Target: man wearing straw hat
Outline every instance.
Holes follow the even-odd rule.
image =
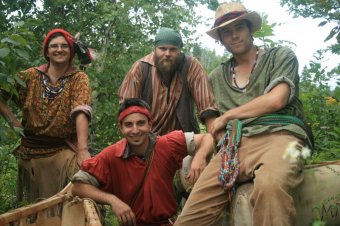
[[[230,59],[218,66],[209,76],[218,107],[222,114],[213,122],[211,133],[218,142],[219,151],[205,169],[196,183],[182,212],[175,225],[195,226],[202,225],[218,225],[223,211],[230,202],[235,190],[240,183],[253,180],[254,188],[250,196],[250,203],[253,208],[252,217],[253,225],[281,225],[290,226],[294,225],[295,213],[294,201],[291,195],[294,188],[298,186],[303,180],[302,169],[303,165],[301,159],[291,162],[282,158],[289,144],[293,144],[293,149],[300,149],[305,145],[311,145],[311,138],[305,125],[302,104],[298,98],[299,90],[298,62],[295,55],[290,49],[283,47],[263,49],[253,44],[253,33],[261,29],[261,16],[255,12],[249,12],[241,3],[224,3],[217,8],[214,27],[206,33],[216,40],[220,41],[232,55]]]

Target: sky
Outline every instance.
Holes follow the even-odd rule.
[[[274,36],[269,38],[276,40],[289,40],[297,45],[292,47],[292,48],[298,58],[301,72],[305,65],[308,65],[309,61],[313,59],[313,55],[318,49],[322,49],[335,42],[335,39],[329,41],[325,43],[324,40],[328,35],[334,24],[322,27],[317,26],[322,20],[318,19],[306,18],[298,17],[300,18],[293,18],[293,15],[289,14],[287,7],[281,7],[278,0],[244,0],[243,3],[248,10],[258,12],[260,15],[264,13],[268,15],[269,25],[275,22],[282,24],[274,29]],[[197,31],[201,36],[200,39],[203,47],[215,49],[216,53],[222,55],[224,50],[224,47],[214,42],[212,38],[205,33],[212,25],[214,21],[215,12],[203,8],[198,9],[198,11],[201,15],[205,17],[209,26],[205,25],[200,25]],[[340,61],[340,56],[330,54],[325,56],[324,60],[324,64],[331,68],[335,67]]]

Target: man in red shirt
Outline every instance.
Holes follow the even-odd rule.
[[[141,99],[131,98],[124,101],[121,106],[119,113],[119,129],[125,138],[106,148],[99,154],[83,163],[81,169],[72,179],[73,185],[72,193],[81,197],[87,197],[101,203],[109,204],[121,225],[168,225],[168,219],[176,214],[176,205],[173,188],[173,178],[177,170],[181,168],[183,158],[188,155],[195,155],[187,178],[191,183],[195,182],[206,165],[208,157],[214,149],[213,138],[208,134],[200,134],[186,133],[182,131],[174,131],[162,136],[157,136],[151,132],[152,120],[148,104]]]

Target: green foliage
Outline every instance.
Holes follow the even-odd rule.
[[[192,55],[198,59],[203,66],[207,71],[209,73],[223,62],[227,60],[230,56],[230,55],[231,54],[227,53],[222,56],[220,56],[216,55],[215,51],[214,51],[200,47],[198,44],[194,44],[192,50]],[[221,44],[221,48],[225,48],[222,46]]]
[[[281,0],[280,2],[282,6],[287,5],[289,9],[289,11],[294,13],[295,16],[299,16],[316,18],[320,18],[324,19],[328,21],[333,21],[337,22],[339,19],[339,12],[338,10],[340,6],[338,1],[336,0]]]
[[[294,46],[295,44],[289,41],[285,40],[281,40],[275,41],[271,38],[275,36],[274,32],[274,28],[278,26],[280,26],[280,24],[274,23],[269,23],[268,19],[268,15],[264,14],[262,16],[262,25],[261,30],[254,33],[254,38],[255,38],[259,39],[262,43],[262,46],[268,48],[278,46]]]
[[[313,157],[313,161],[318,161],[336,159],[340,159],[340,102],[339,87],[340,83],[339,79],[340,69],[339,65],[332,69],[327,68],[322,66],[323,54],[328,50],[318,50],[314,56],[314,60],[310,62],[309,67],[305,68],[302,75],[301,92],[301,98],[304,104],[306,114],[315,136],[315,151]],[[294,16],[298,16],[316,18],[320,18],[324,20],[318,26],[323,26],[328,23],[335,21],[336,25],[325,38],[325,42],[335,37],[338,43],[330,46],[331,53],[340,54],[340,25],[339,27],[340,15],[339,10],[340,6],[339,1],[333,0],[321,0],[323,1],[313,0],[309,1],[303,0],[280,0],[281,6],[285,5],[288,6],[289,10]],[[338,79],[336,88],[332,91],[328,84],[332,78]]]
[[[16,75],[19,69],[26,66],[29,61],[29,51],[32,49],[28,43],[27,38],[32,38],[32,33],[27,30],[22,23],[15,25],[11,30],[3,32],[0,35],[1,40],[0,43],[0,89],[15,95],[18,96],[14,88],[16,83],[23,86],[25,85]]]
[[[29,43],[34,43],[34,38],[33,33],[28,30],[24,23],[20,22],[14,25],[10,30],[2,32],[0,35],[0,90],[6,94],[5,96],[9,99],[15,99],[19,96],[16,90],[16,86],[25,86],[25,83],[16,75],[20,70],[28,66],[30,62],[31,47]],[[12,141],[19,139],[17,134],[21,131],[14,128],[10,128],[4,120],[0,120],[0,139],[1,143],[8,144]]]
[[[54,28],[64,28],[72,34],[81,33],[80,40],[97,50],[98,60],[85,69],[91,80],[93,101],[94,117],[91,123],[91,131],[90,140],[93,155],[97,153],[103,148],[121,138],[117,126],[118,98],[117,92],[124,76],[134,62],[152,50],[153,37],[160,26],[167,26],[180,29],[187,48],[196,41],[191,35],[195,30],[195,26],[200,23],[200,16],[194,13],[194,7],[200,4],[213,3],[208,0],[187,0],[179,2],[175,0],[145,0],[141,1],[127,0],[123,1],[101,0],[52,0],[34,1],[19,0],[17,1],[0,1],[0,26],[1,30],[0,41],[0,88],[8,93],[13,99],[17,96],[15,85],[24,85],[16,75],[21,70],[44,63],[41,51],[42,43],[47,32]],[[5,145],[16,143],[20,137],[8,124],[4,119],[0,118],[0,135],[1,148],[5,148]],[[9,209],[13,204],[7,199],[0,203],[1,209]],[[15,172],[11,171],[11,182],[15,181]],[[9,156],[11,148],[6,146],[6,152]],[[12,108],[20,119],[20,115],[16,108]],[[6,160],[14,162],[12,156]],[[14,107],[13,102],[9,101],[10,106]],[[0,175],[6,173],[0,169]]]
[[[11,153],[11,152],[17,145],[17,143],[16,143],[9,145],[1,145],[0,148],[0,160],[2,164],[0,164],[0,200],[0,214],[1,214],[5,212],[9,209],[14,208],[16,204],[16,181],[17,167],[15,158]]]
[[[13,98],[17,96],[15,85],[24,85],[20,79],[16,76],[18,72],[29,67],[38,65],[44,62],[41,52],[41,45],[46,33],[54,28],[64,28],[72,34],[81,33],[80,39],[98,52],[98,60],[87,67],[86,71],[91,79],[94,115],[91,125],[90,143],[94,154],[99,152],[102,148],[118,140],[120,136],[117,125],[118,97],[117,93],[122,80],[134,61],[140,58],[152,50],[153,37],[160,26],[167,26],[176,28],[181,31],[185,44],[185,51],[190,52],[200,60],[208,72],[227,59],[229,55],[218,56],[212,51],[201,48],[191,34],[195,32],[196,27],[201,21],[200,16],[195,13],[194,7],[200,4],[205,4],[210,9],[217,9],[217,0],[186,0],[182,1],[170,0],[144,0],[140,1],[130,0],[119,1],[113,0],[18,0],[0,2],[0,71],[0,88],[8,93]],[[322,67],[322,51],[312,63],[304,70],[301,87],[301,95],[308,119],[316,137],[316,150],[313,157],[315,161],[322,160],[339,159],[339,143],[340,139],[339,122],[339,113],[340,87],[330,90],[327,82],[339,74],[339,68],[328,70]],[[11,152],[19,142],[18,132],[9,127],[7,122],[0,116],[0,161],[4,164],[0,165],[0,214],[15,206],[16,161]],[[262,30],[253,35],[262,42],[261,46],[293,45],[283,40],[276,42],[270,39],[274,36],[273,28],[279,24],[269,24],[264,14]],[[314,5],[329,7],[320,3],[325,2],[330,2],[332,10],[320,12],[320,16],[328,22],[334,19],[339,21],[339,13],[334,9],[338,9],[335,1],[322,1]],[[291,11],[296,10],[297,15],[311,1],[303,1],[281,0],[281,4],[291,2]],[[311,16],[316,19],[319,14],[313,15],[313,5],[308,13],[303,11],[303,16]],[[107,217],[107,224],[112,225],[115,221],[114,217]],[[339,53],[340,45],[332,45],[332,51]],[[299,8],[294,9],[294,4],[303,3]],[[19,118],[21,113],[15,111]],[[332,37],[338,34],[334,31]],[[13,102],[8,103],[14,107]]]
[[[325,42],[333,38],[336,38],[337,44],[332,45],[331,49],[335,49],[339,50],[340,40],[340,24],[339,26],[340,18],[340,2],[337,0],[280,0],[280,4],[283,6],[288,6],[289,10],[295,17],[300,16],[307,18],[307,17],[324,19],[318,26],[323,26],[329,23],[335,23],[335,26],[331,30],[325,38]],[[338,50],[332,53],[338,54],[340,53]]]
[[[322,67],[323,51],[318,51],[314,56],[315,60],[310,62],[309,66],[304,69],[301,78],[301,89],[300,96],[303,103],[308,122],[312,129],[315,137],[315,149],[313,157],[313,161],[322,161],[327,160],[340,159],[340,104],[339,85],[333,92],[329,87],[327,83],[329,81],[334,77],[338,75],[339,69],[338,67],[328,72]]]
[[[326,223],[322,221],[317,221],[313,222],[313,225],[311,226],[326,226]]]
[[[119,226],[119,223],[117,217],[115,217],[115,216],[112,212],[111,207],[107,205],[105,205],[104,208],[104,226]]]
[[[180,29],[188,47],[195,41],[191,36],[196,24],[200,22],[200,17],[192,10],[199,4],[213,4],[207,0],[187,0],[180,3],[174,0],[150,0],[138,1],[130,0],[122,1],[100,0],[82,0],[78,1],[72,0],[45,0],[36,5],[37,1],[22,1],[6,2],[0,5],[0,10],[7,16],[0,19],[0,25],[6,33],[1,34],[11,39],[13,23],[19,21],[25,21],[25,27],[33,31],[34,37],[30,39],[31,49],[34,54],[31,61],[26,60],[17,67],[10,62],[18,62],[19,59],[9,60],[1,64],[8,70],[12,70],[14,75],[23,67],[29,67],[43,63],[40,51],[44,35],[50,30],[57,27],[66,29],[72,34],[81,33],[80,39],[93,48],[97,49],[99,60],[86,69],[90,77],[93,90],[93,102],[95,110],[95,118],[92,124],[92,146],[96,151],[120,138],[116,124],[118,101],[117,91],[124,76],[133,62],[152,50],[152,42],[154,35],[160,26],[168,26]],[[13,95],[17,95],[13,85],[16,80],[12,78],[1,87],[7,90]],[[8,55],[8,49],[4,48],[0,52],[0,56]],[[26,53],[17,51],[23,58]]]
[[[97,16],[93,21],[94,30],[101,32],[88,36],[89,43],[99,50],[99,54],[100,60],[89,68],[88,72],[90,76],[92,86],[95,91],[94,100],[96,118],[92,126],[92,130],[94,134],[94,144],[98,150],[119,139],[119,133],[116,124],[118,104],[118,97],[117,92],[123,79],[133,62],[137,60],[151,51],[153,37],[160,26],[168,26],[180,29],[186,42],[186,47],[195,40],[189,36],[194,28],[182,25],[192,25],[199,21],[198,16],[192,13],[194,6],[203,1],[187,1],[182,5],[177,4],[177,1],[127,1],[114,3],[106,1],[99,1],[96,5]]]

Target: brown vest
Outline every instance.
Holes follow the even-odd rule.
[[[190,92],[187,79],[187,75],[189,67],[192,61],[192,58],[188,56],[183,56],[183,63],[180,67],[180,78],[182,81],[183,87],[181,95],[178,103],[176,107],[176,113],[182,129],[185,132],[191,132],[198,133],[200,132],[198,123],[195,112],[194,104],[194,100]],[[151,65],[145,62],[141,61],[140,62],[142,73],[142,80],[141,84],[142,90],[141,96],[143,100],[147,102],[152,107],[152,96],[153,91],[152,88]]]

